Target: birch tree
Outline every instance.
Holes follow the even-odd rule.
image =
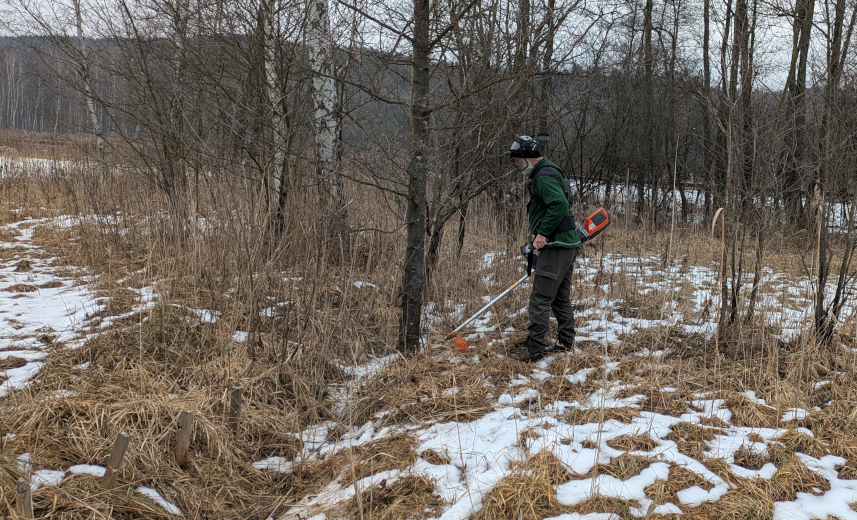
[[[288,105],[281,75],[283,57],[277,52],[281,49],[280,40],[280,33],[277,22],[278,17],[277,0],[263,0],[260,4],[259,20],[264,36],[264,52],[265,90],[267,94],[271,119],[272,144],[273,148],[273,196],[275,207],[274,212],[278,229],[282,231],[284,227],[286,198],[286,181],[288,170],[286,160],[289,130],[287,116]]]
[[[313,121],[316,166],[318,175],[327,190],[340,207],[344,205],[341,178],[334,163],[336,138],[338,130],[337,120],[335,111],[338,104],[334,72],[329,6],[327,0],[307,0],[307,46],[308,60],[312,73],[312,90],[314,105]]]
[[[84,94],[87,111],[92,129],[96,138],[96,143],[99,156],[99,161],[103,167],[105,162],[104,151],[104,140],[96,112],[95,107],[95,102],[90,82],[89,72],[88,53],[83,28],[83,19],[81,5],[81,0],[73,0],[75,15],[78,44],[80,56],[80,73],[83,84]]]

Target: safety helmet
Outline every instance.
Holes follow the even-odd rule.
[[[518,157],[523,158],[540,158],[542,155],[539,149],[537,141],[529,136],[523,135],[521,136],[516,136],[513,143],[510,148],[509,155],[512,158]]]

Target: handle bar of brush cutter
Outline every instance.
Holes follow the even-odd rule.
[[[459,331],[475,319],[492,306],[530,276],[529,274],[525,274],[517,281],[477,312],[448,335],[446,339],[452,339],[457,333]]]

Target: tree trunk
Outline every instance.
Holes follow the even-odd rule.
[[[430,54],[430,41],[429,28],[431,4],[429,0],[414,0],[414,16],[411,98],[410,109],[411,123],[410,162],[408,166],[408,192],[405,222],[407,233],[401,296],[401,312],[399,334],[399,350],[406,353],[415,352],[420,346],[420,330],[423,288],[425,279],[425,242],[427,151],[430,130],[429,125],[431,112],[429,108]]]
[[[104,148],[105,144],[96,112],[94,98],[90,84],[88,58],[88,52],[83,31],[82,13],[80,0],[74,0],[74,5],[76,20],[76,27],[79,44],[80,60],[80,72],[83,83],[87,111],[92,129],[96,137],[96,143],[99,156],[99,161],[103,171],[105,163]]]
[[[277,233],[282,233],[285,226],[285,220],[286,188],[288,167],[286,158],[288,134],[285,95],[279,68],[278,50],[280,46],[276,21],[276,0],[266,0],[259,4],[260,13],[259,18],[262,25],[264,37],[264,50],[265,90],[267,97],[272,135],[273,157],[273,199],[275,204],[274,211]],[[269,194],[266,198],[271,198]]]
[[[711,214],[711,194],[714,189],[715,164],[712,149],[710,109],[712,104],[711,93],[710,39],[710,0],[703,0],[703,90],[703,126],[702,130],[703,146],[704,188],[705,193],[704,204],[704,215],[708,218]]]
[[[342,263],[346,260],[347,252],[350,248],[345,199],[342,180],[336,159],[337,137],[339,133],[337,111],[339,101],[334,74],[333,38],[331,33],[328,0],[308,0],[307,11],[308,15],[307,36],[308,60],[313,74],[312,89],[314,104],[314,120],[316,173],[324,188],[328,213],[331,220],[328,230],[330,237],[338,239]]]
[[[742,205],[742,222],[749,223],[746,219],[751,214],[754,197],[753,186],[754,142],[753,143],[751,98],[753,77],[752,64],[752,52],[750,46],[750,36],[751,32],[747,0],[736,0],[736,7],[733,46],[733,72],[740,66],[740,88],[737,100],[737,106],[741,119],[740,143],[741,147],[741,191],[740,198]]]
[[[538,133],[546,136],[550,136],[550,110],[551,96],[553,88],[553,81],[551,72],[555,41],[555,8],[556,0],[548,0],[545,17],[545,23],[547,30],[542,65],[542,78],[539,86],[540,90],[540,105],[539,110]],[[540,147],[543,155],[548,156],[551,144],[549,140],[540,141]]]
[[[468,202],[464,202],[460,205],[459,214],[459,223],[457,240],[456,257],[457,260],[460,259],[463,248],[466,231],[466,218]]]
[[[652,34],[654,30],[652,21],[653,7],[653,0],[646,0],[644,11],[643,55],[644,75],[644,112],[643,133],[645,158],[644,167],[638,174],[638,186],[641,195],[645,187],[647,181],[652,181],[656,179],[655,168],[655,138],[653,130],[654,98],[654,59],[652,45]],[[645,197],[640,196],[637,202],[637,212],[641,218],[645,212]],[[657,199],[655,192],[651,200],[653,214]]]
[[[717,105],[717,126],[716,141],[714,151],[714,165],[713,169],[714,181],[714,207],[725,208],[729,202],[727,193],[731,166],[731,149],[732,142],[731,115],[737,71],[731,70],[731,80],[729,74],[721,73],[720,93]],[[727,71],[727,57],[729,37],[733,14],[731,0],[727,0],[726,13],[726,23],[720,50],[720,71]],[[737,60],[733,66],[737,67]]]
[[[793,46],[796,50],[797,65],[796,72],[787,86],[791,97],[789,107],[793,122],[785,136],[786,155],[783,195],[786,217],[794,229],[805,229],[807,225],[803,203],[804,191],[803,166],[805,153],[806,115],[806,77],[809,45],[815,4],[815,0],[798,0],[793,24]]]
[[[824,112],[820,132],[821,150],[815,192],[815,200],[817,215],[817,253],[818,268],[816,285],[817,289],[814,315],[816,338],[821,343],[827,343],[832,336],[837,316],[832,315],[825,301],[825,291],[830,269],[830,258],[827,242],[829,212],[826,206],[826,201],[830,171],[830,155],[833,149],[831,141],[833,120],[836,107],[836,95],[857,13],[857,7],[853,12],[845,36],[843,33],[846,4],[845,0],[835,0],[833,25],[829,29],[829,35],[827,54],[827,81],[824,92]],[[846,43],[843,46],[843,35]]]

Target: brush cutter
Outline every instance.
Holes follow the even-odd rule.
[[[531,240],[521,247],[521,254],[528,259],[527,273],[478,311],[448,335],[446,339],[453,339],[458,350],[463,351],[469,349],[469,344],[458,332],[518,286],[531,275],[538,257],[534,255],[535,249]],[[602,232],[610,223],[609,215],[603,207],[600,207],[585,219],[579,231],[581,242],[590,240]]]
[[[474,314],[447,336],[447,339],[453,339],[458,350],[463,351],[469,349],[469,344],[458,332],[467,325],[482,314],[516,287],[530,276],[529,271],[499,295]]]

